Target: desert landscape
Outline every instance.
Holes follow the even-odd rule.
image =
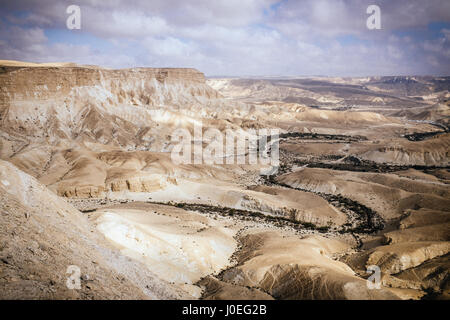
[[[0,60],[0,299],[250,299],[263,300],[284,299],[450,299],[449,271],[450,267],[450,77],[426,76],[332,77],[205,77],[201,70],[190,68],[141,68],[115,69],[72,63],[34,63]],[[200,146],[208,146],[216,139],[205,134],[208,130],[223,133],[228,130],[239,136],[250,136],[259,129],[276,129],[280,134],[268,137],[267,151],[279,146],[279,163],[202,162],[176,163],[170,156],[176,145],[171,136],[180,127],[193,135],[200,122],[203,136]],[[78,289],[68,287],[70,265],[80,271]],[[381,271],[376,289],[368,285],[373,265]],[[223,157],[234,160],[240,156],[248,160],[250,152],[241,156],[234,148]]]

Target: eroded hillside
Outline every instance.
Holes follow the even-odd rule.
[[[195,69],[157,69],[145,68],[114,70],[70,64],[46,65],[3,62],[0,71],[0,139],[2,215],[0,278],[5,298],[84,298],[325,299],[393,299],[448,298],[448,253],[450,249],[449,133],[446,127],[448,88],[444,79],[406,79],[399,78],[254,80],[206,79]],[[201,123],[203,134],[209,129],[251,136],[256,129],[279,129],[280,135],[269,142],[280,145],[280,166],[232,162],[227,164],[197,162],[178,164],[170,156],[175,144],[170,136],[181,127],[192,134]],[[70,290],[65,286],[67,265],[78,265],[85,276],[81,290]],[[381,289],[369,289],[367,285],[367,267],[372,265],[381,268]],[[205,134],[200,144],[206,146],[216,139]],[[54,267],[45,267],[46,258],[56,261]],[[235,149],[225,157],[238,158]]]

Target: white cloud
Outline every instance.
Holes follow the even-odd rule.
[[[101,12],[88,12],[82,16],[83,25],[83,29],[101,37],[114,38],[119,38],[123,37],[128,38],[138,38],[152,35],[165,34],[169,34],[171,29],[164,18],[157,16],[148,16],[141,12],[133,11],[115,11],[105,13]]]
[[[442,28],[440,38],[418,39],[414,35],[402,36],[394,34],[393,30],[405,31],[426,30],[424,26],[434,21],[450,21],[449,2],[439,0],[424,2],[416,0],[378,1],[381,8],[383,30],[374,32],[366,29],[366,7],[374,1],[364,0],[285,0],[277,5],[277,10],[270,10],[275,0],[224,0],[220,1],[198,0],[189,1],[163,0],[142,1],[136,0],[117,0],[111,1],[81,0],[77,3],[81,7],[82,31],[73,34],[65,29],[66,7],[74,1],[43,0],[38,3],[22,0],[6,3],[1,9],[0,17],[7,17],[0,26],[0,58],[40,61],[71,61],[87,64],[96,64],[111,67],[150,66],[194,67],[208,74],[249,75],[306,74],[343,75],[443,73],[450,72],[449,49],[450,29]],[[58,29],[68,35],[64,40],[46,37],[44,32],[47,28]],[[83,43],[81,38],[74,35],[92,35],[96,37]],[[15,15],[18,10],[26,10],[27,14]],[[78,39],[71,44],[70,39]]]

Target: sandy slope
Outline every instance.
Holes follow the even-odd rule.
[[[385,218],[390,219],[398,217],[403,214],[404,210],[419,207],[447,211],[450,204],[449,189],[446,185],[431,183],[427,181],[412,180],[404,177],[399,177],[393,174],[365,173],[361,172],[339,171],[326,169],[310,168],[305,169],[284,175],[279,178],[280,181],[293,187],[297,187],[317,192],[322,192],[332,194],[340,194],[364,204],[373,209]]]
[[[160,278],[177,285],[195,296],[199,296],[199,288],[192,285],[206,275],[217,272],[228,265],[230,257],[236,248],[236,242],[233,237],[237,231],[233,225],[224,221],[217,221],[198,214],[171,207],[146,204],[121,206],[99,210],[92,218],[98,230],[125,255],[142,262]]]
[[[0,161],[0,229],[0,285],[2,289],[0,295],[3,299],[159,299],[188,297],[185,293],[172,287],[138,262],[126,258],[113,249],[100,234],[95,231],[84,216],[70,205],[55,195],[31,177],[16,168],[8,162]],[[66,274],[67,268],[72,265],[79,266],[81,273],[81,290],[67,289],[66,282],[70,274]]]
[[[238,266],[226,271],[223,277],[226,281],[242,286],[259,287],[273,296],[280,299],[396,299],[396,295],[391,293],[387,290],[368,290],[366,281],[354,276],[354,272],[344,263],[331,259],[330,255],[344,250],[348,248],[346,244],[336,240],[325,239],[319,236],[311,236],[301,239],[294,237],[282,237],[274,232],[261,232],[259,233],[251,233],[243,237],[243,248],[240,253]]]

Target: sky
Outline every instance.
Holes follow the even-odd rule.
[[[200,0],[34,0],[0,0],[0,59],[36,62],[72,62],[114,68],[145,67],[193,67],[203,72],[208,76],[370,76],[393,75],[450,75],[450,0]],[[366,23],[372,12],[366,13],[369,5],[377,5],[380,9],[381,29],[369,29]],[[67,21],[73,14],[66,11],[71,4],[80,7],[80,29],[68,29]]]

